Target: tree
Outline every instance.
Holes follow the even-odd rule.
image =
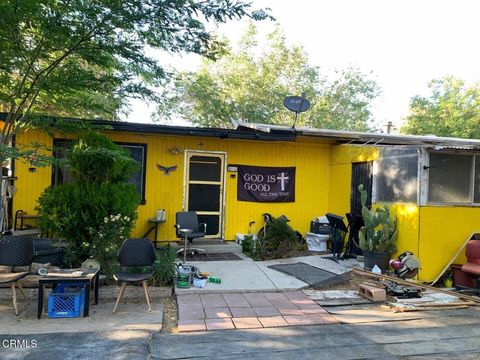
[[[206,21],[218,23],[246,16],[256,20],[267,18],[268,14],[264,10],[252,11],[249,4],[231,0],[94,0],[77,1],[63,0],[2,0],[0,6],[0,108],[7,112],[0,134],[0,163],[11,157],[21,157],[29,161],[38,161],[41,154],[24,152],[10,146],[14,133],[21,127],[28,127],[38,123],[39,115],[84,116],[114,119],[120,109],[124,109],[128,98],[156,99],[156,93],[151,89],[167,79],[167,72],[146,50],[153,48],[173,53],[190,52],[213,58],[222,44],[206,27]],[[2,209],[0,205],[0,218],[3,218]]]
[[[0,101],[7,113],[4,127],[0,139],[4,145],[20,123],[25,126],[35,114],[45,112],[73,116],[79,114],[100,115],[112,118],[129,97],[155,98],[155,94],[151,87],[166,79],[166,73],[156,60],[147,55],[147,48],[156,48],[174,53],[190,52],[212,57],[221,43],[205,27],[205,21],[225,22],[230,19],[246,16],[256,19],[267,18],[265,11],[251,11],[249,4],[227,0],[216,1],[156,0],[116,0],[86,1],[50,0],[5,0],[0,3]]]
[[[216,61],[205,59],[197,72],[180,72],[170,86],[165,89],[155,116],[156,121],[166,121],[176,118],[181,118],[200,126],[219,127],[229,126],[232,119],[260,123],[293,125],[293,114],[283,107],[283,98],[288,95],[300,95],[303,91],[312,104],[311,109],[299,116],[299,124],[317,127],[363,131],[368,129],[371,118],[370,103],[378,95],[378,88],[375,82],[369,79],[357,69],[351,68],[336,72],[333,80],[320,74],[319,69],[309,64],[308,57],[302,47],[287,45],[285,38],[277,26],[274,31],[267,36],[266,45],[260,49],[256,27],[251,23],[235,50],[230,49]]]
[[[465,81],[449,76],[441,79],[432,80],[429,84],[429,88],[431,92],[430,96],[425,97],[417,95],[411,99],[409,107],[409,112],[402,130],[403,133],[418,135],[426,135],[431,134],[439,136],[448,136],[466,138],[480,138],[480,84],[477,83],[470,86],[466,86]]]

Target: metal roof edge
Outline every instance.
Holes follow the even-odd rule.
[[[270,133],[294,133],[297,135],[319,137],[326,139],[334,139],[341,143],[346,143],[368,145],[407,145],[430,146],[471,146],[476,148],[480,148],[480,140],[459,138],[431,136],[413,135],[403,135],[379,133],[358,132],[352,131],[325,129],[308,128],[302,127],[293,129],[286,126],[249,123],[241,123],[241,126]]]
[[[106,126],[110,126],[112,130],[116,131],[142,133],[156,134],[213,137],[223,139],[229,138],[234,139],[269,141],[295,141],[295,134],[280,133],[272,134],[261,131],[244,130],[240,129],[216,128],[195,127],[168,125],[151,124],[120,121],[112,121],[101,119],[91,119],[69,118],[44,116],[47,118],[55,120],[78,121],[87,121],[94,125]],[[0,113],[0,121],[6,120],[6,113]]]

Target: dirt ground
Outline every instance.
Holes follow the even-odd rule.
[[[363,282],[367,281],[368,279],[359,275],[355,274],[351,271],[342,275],[347,278],[347,281],[342,283],[330,285],[325,286],[320,288],[316,288],[316,290],[357,290],[359,285]]]
[[[164,302],[164,308],[163,321],[162,332],[167,333],[178,333],[178,310],[176,298],[175,296],[171,296],[173,297],[166,298]]]

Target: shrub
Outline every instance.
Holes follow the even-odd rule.
[[[68,165],[71,170],[71,174],[77,183],[95,183],[99,184],[104,182],[121,183],[127,182],[132,173],[138,168],[139,164],[133,159],[128,151],[118,146],[105,136],[94,132],[90,132],[76,142],[68,155]]]
[[[154,271],[153,284],[156,286],[172,286],[173,282],[175,271],[177,256],[175,249],[172,248],[168,245],[157,250],[157,257],[154,264]]]
[[[137,217],[136,210],[139,203],[139,196],[134,186],[126,183],[135,168],[135,162],[129,154],[125,152],[104,135],[93,133],[89,133],[76,143],[68,157],[67,162],[75,178],[75,182],[58,185],[45,190],[38,200],[39,225],[43,231],[47,231],[50,235],[66,239],[70,246],[66,253],[67,263],[71,266],[79,266],[87,257],[104,254],[104,261],[102,272],[107,273],[111,272],[106,261],[105,254],[109,251],[113,253],[112,246],[116,248],[121,241],[120,236],[127,237],[131,230]],[[104,219],[111,216],[118,216],[130,219],[117,228],[106,229]],[[100,240],[99,233],[109,232],[110,241]],[[115,238],[113,232],[117,232],[119,237]],[[114,265],[111,257],[110,266]]]
[[[272,218],[267,226],[265,236],[261,230],[258,240],[256,244],[257,246],[255,250],[255,257],[258,257],[264,260],[279,258],[288,257],[291,252],[295,251],[298,245],[295,232],[285,220],[281,219]]]
[[[98,228],[90,228],[90,233],[93,241],[92,244],[87,243],[83,243],[82,246],[85,250],[90,250],[90,254],[99,261],[101,268],[106,276],[107,282],[111,280],[116,269],[117,257],[118,251],[123,242],[128,236],[133,224],[133,220],[129,217],[118,214],[105,217]]]
[[[137,217],[136,210],[139,199],[138,193],[133,185],[104,183],[102,184],[66,184],[46,189],[38,200],[39,224],[43,231],[47,231],[52,236],[66,239],[69,244],[69,249],[66,254],[69,266],[79,266],[83,260],[93,255],[91,246],[96,236],[100,231],[105,218],[113,214],[119,214],[130,219],[124,230],[126,235],[130,232]]]
[[[241,244],[243,253],[247,254],[248,255],[252,254],[254,250],[254,243],[253,236],[251,235],[245,235],[243,240]]]

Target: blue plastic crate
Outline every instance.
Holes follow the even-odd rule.
[[[73,286],[69,284],[58,284],[49,295],[48,300],[48,318],[69,318],[78,317],[83,313],[85,294],[85,285],[79,286]]]

